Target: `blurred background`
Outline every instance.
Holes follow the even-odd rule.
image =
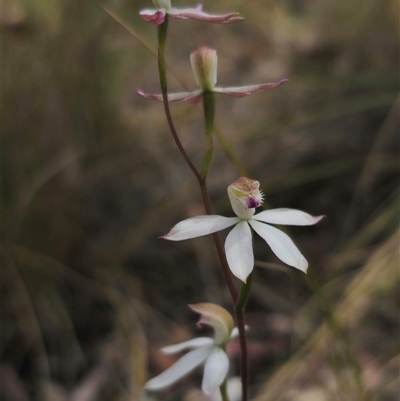
[[[197,184],[171,140],[161,104],[137,97],[136,89],[157,93],[156,27],[139,19],[138,10],[152,7],[150,0],[85,0],[2,0],[2,212],[3,262],[1,288],[1,399],[8,401],[204,400],[199,392],[201,369],[160,394],[141,395],[144,381],[169,367],[175,359],[158,353],[161,346],[212,333],[195,328],[197,317],[188,308],[187,303],[215,302],[232,309],[210,237],[175,244],[157,239],[181,219],[204,213]],[[257,401],[399,400],[399,347],[398,200],[399,178],[398,21],[399,7],[397,0],[217,0],[205,2],[205,10],[211,13],[238,11],[247,19],[227,26],[172,20],[170,26],[167,50],[170,91],[195,90],[188,54],[203,44],[218,50],[218,85],[235,86],[290,79],[279,88],[240,99],[217,97],[215,154],[209,180],[210,192],[215,213],[232,216],[225,188],[242,174],[258,180],[266,196],[266,207],[290,207],[328,216],[318,226],[286,229],[311,264],[308,276],[282,265],[260,238],[253,238],[257,262],[247,313],[252,398]],[[188,104],[173,104],[172,111],[179,135],[195,163],[200,163],[204,144],[201,108]],[[239,344],[232,342],[228,350],[232,359],[231,376],[238,375]],[[175,0],[174,6],[195,6],[183,0]]]

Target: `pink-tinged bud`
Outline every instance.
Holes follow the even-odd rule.
[[[236,214],[239,218],[247,220],[251,218],[254,214],[256,208],[262,205],[263,201],[263,193],[259,189],[259,182],[245,177],[241,177],[233,183],[228,187],[228,195],[233,209]]]
[[[190,59],[193,72],[195,80],[198,86],[204,91],[208,91],[212,92],[216,84],[217,80],[217,54],[216,50],[211,49],[207,47],[203,46],[198,49],[191,54]]]
[[[230,339],[231,333],[234,327],[234,322],[232,317],[230,313],[226,310],[220,306],[215,304],[209,303],[201,303],[189,305],[190,308],[201,315],[198,324],[201,325],[205,324],[211,326],[214,330],[214,343],[218,345],[225,346]]]

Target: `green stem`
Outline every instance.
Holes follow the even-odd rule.
[[[203,92],[203,105],[205,124],[205,132],[206,150],[203,159],[201,171],[201,174],[203,178],[207,177],[210,168],[213,151],[213,134],[214,124],[215,106],[214,93],[210,92]]]
[[[246,303],[248,298],[251,287],[252,279],[253,274],[251,273],[248,277],[246,283],[243,283],[240,290],[238,299],[236,303],[236,309],[244,309]]]
[[[227,382],[225,379],[224,382],[221,384],[220,389],[221,397],[222,401],[230,401],[229,398],[227,390]]]
[[[244,310],[249,294],[251,286],[252,278],[252,274],[250,274],[246,282],[247,283],[243,283],[238,297],[235,306],[235,311],[239,333],[239,338],[241,353],[240,367],[241,369],[242,393],[242,401],[246,401],[248,398],[248,363],[247,346],[244,315]]]

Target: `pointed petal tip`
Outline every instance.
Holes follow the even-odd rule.
[[[146,99],[152,100],[156,100],[156,101],[160,102],[164,101],[162,99],[162,95],[149,94],[144,92],[141,90],[136,90],[136,93],[142,97]]]
[[[304,259],[305,263],[303,263],[301,267],[298,269],[300,270],[305,274],[307,275],[308,267],[308,263],[306,259]]]

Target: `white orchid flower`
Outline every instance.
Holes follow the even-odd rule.
[[[147,22],[153,23],[158,25],[163,23],[165,19],[165,15],[168,14],[171,18],[178,19],[190,19],[202,21],[219,24],[227,24],[240,21],[245,19],[235,12],[219,15],[213,15],[202,12],[203,7],[201,4],[194,8],[178,9],[171,6],[171,0],[153,0],[153,3],[157,9],[148,9],[140,11],[139,16]]]
[[[198,103],[202,98],[204,92],[210,92],[224,94],[233,97],[244,97],[256,92],[263,91],[268,89],[275,88],[286,82],[286,78],[278,82],[238,87],[232,87],[224,88],[215,86],[217,82],[217,54],[216,50],[203,46],[192,53],[190,57],[191,64],[196,83],[201,88],[192,92],[182,92],[168,95],[168,101],[171,102],[185,101],[189,103]],[[162,102],[163,99],[161,94],[147,94],[141,91],[137,91],[138,94],[145,98]]]
[[[226,217],[214,215],[199,216],[182,221],[173,227],[169,233],[160,238],[177,241],[193,238],[213,233],[230,227],[235,226],[226,238],[225,247],[226,255],[229,266],[233,274],[245,283],[254,266],[254,258],[252,246],[252,235],[250,227],[263,239],[267,242],[273,252],[281,261],[306,273],[308,267],[308,263],[288,235],[278,229],[274,228],[270,224],[305,226],[317,224],[324,216],[312,216],[302,211],[285,208],[274,209],[263,211],[255,215],[255,208],[261,206],[263,199],[263,195],[259,188],[260,182],[242,177],[228,187],[228,194],[233,210],[238,217]]]
[[[232,377],[227,380],[227,389],[228,399],[231,401],[240,401],[242,396],[242,385],[241,378],[236,376]],[[211,401],[223,401],[222,398],[221,394],[219,392],[215,392],[211,399]]]
[[[201,315],[198,325],[205,324],[211,326],[214,330],[214,338],[206,337],[201,337],[190,340],[174,345],[165,347],[160,350],[165,354],[175,354],[187,350],[191,350],[181,358],[173,365],[159,375],[147,382],[144,388],[151,391],[161,390],[168,387],[190,372],[198,366],[204,363],[204,373],[202,383],[202,391],[209,396],[213,395],[226,378],[229,366],[229,360],[224,348],[230,339],[238,335],[238,331],[234,326],[234,322],[232,316],[223,308],[217,305],[210,303],[199,303],[201,304],[189,305],[191,309]]]

